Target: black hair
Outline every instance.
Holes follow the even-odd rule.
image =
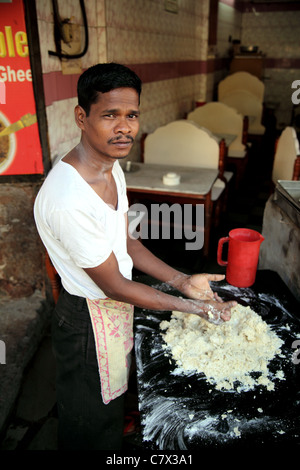
[[[95,65],[85,70],[79,78],[77,85],[78,104],[84,109],[87,115],[89,114],[91,105],[97,101],[98,95],[100,93],[105,93],[117,88],[122,88],[126,87],[135,89],[140,97],[142,87],[142,83],[139,77],[129,68],[123,65],[115,63],[104,63]]]

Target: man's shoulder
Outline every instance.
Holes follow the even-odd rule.
[[[59,201],[62,206],[64,202],[69,204],[69,203],[78,199],[82,199],[82,193],[86,187],[83,183],[81,186],[81,180],[76,173],[76,170],[68,164],[60,161],[50,170],[40,190],[40,197],[41,197],[50,201]]]

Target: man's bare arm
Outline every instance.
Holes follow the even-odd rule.
[[[86,268],[85,271],[108,297],[116,300],[125,302],[142,308],[159,311],[167,311],[178,310],[184,312],[197,314],[207,319],[210,313],[223,320],[230,320],[230,308],[236,303],[232,302],[218,302],[214,300],[201,300],[185,299],[165,293],[146,285],[127,279],[120,273],[117,261],[113,252],[106,261],[97,267],[91,268]]]

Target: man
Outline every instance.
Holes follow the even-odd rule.
[[[139,129],[139,105],[141,89],[140,79],[128,68],[118,64],[99,64],[90,68],[81,75],[78,82],[78,104],[75,108],[76,125],[81,129],[81,141],[49,173],[36,199],[34,211],[38,230],[53,263],[61,277],[63,288],[55,310],[53,321],[53,342],[57,363],[57,399],[59,415],[59,447],[66,449],[120,449],[122,444],[124,392],[126,388],[133,339],[132,327],[134,306],[161,311],[179,310],[207,317],[212,315],[227,321],[234,302],[222,303],[211,290],[209,280],[222,280],[224,276],[203,274],[189,276],[179,272],[158,259],[138,241],[127,235],[127,214],[128,206],[125,181],[119,162],[128,155]],[[169,284],[180,291],[186,298],[173,296],[132,280],[131,273],[133,265],[141,271]]]

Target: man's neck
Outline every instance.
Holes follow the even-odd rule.
[[[77,146],[72,149],[63,159],[67,163],[73,166],[80,173],[82,177],[88,181],[93,180],[105,178],[106,179],[111,177],[113,166],[115,159],[111,158],[102,158],[91,149],[87,149],[84,143],[80,142]]]

